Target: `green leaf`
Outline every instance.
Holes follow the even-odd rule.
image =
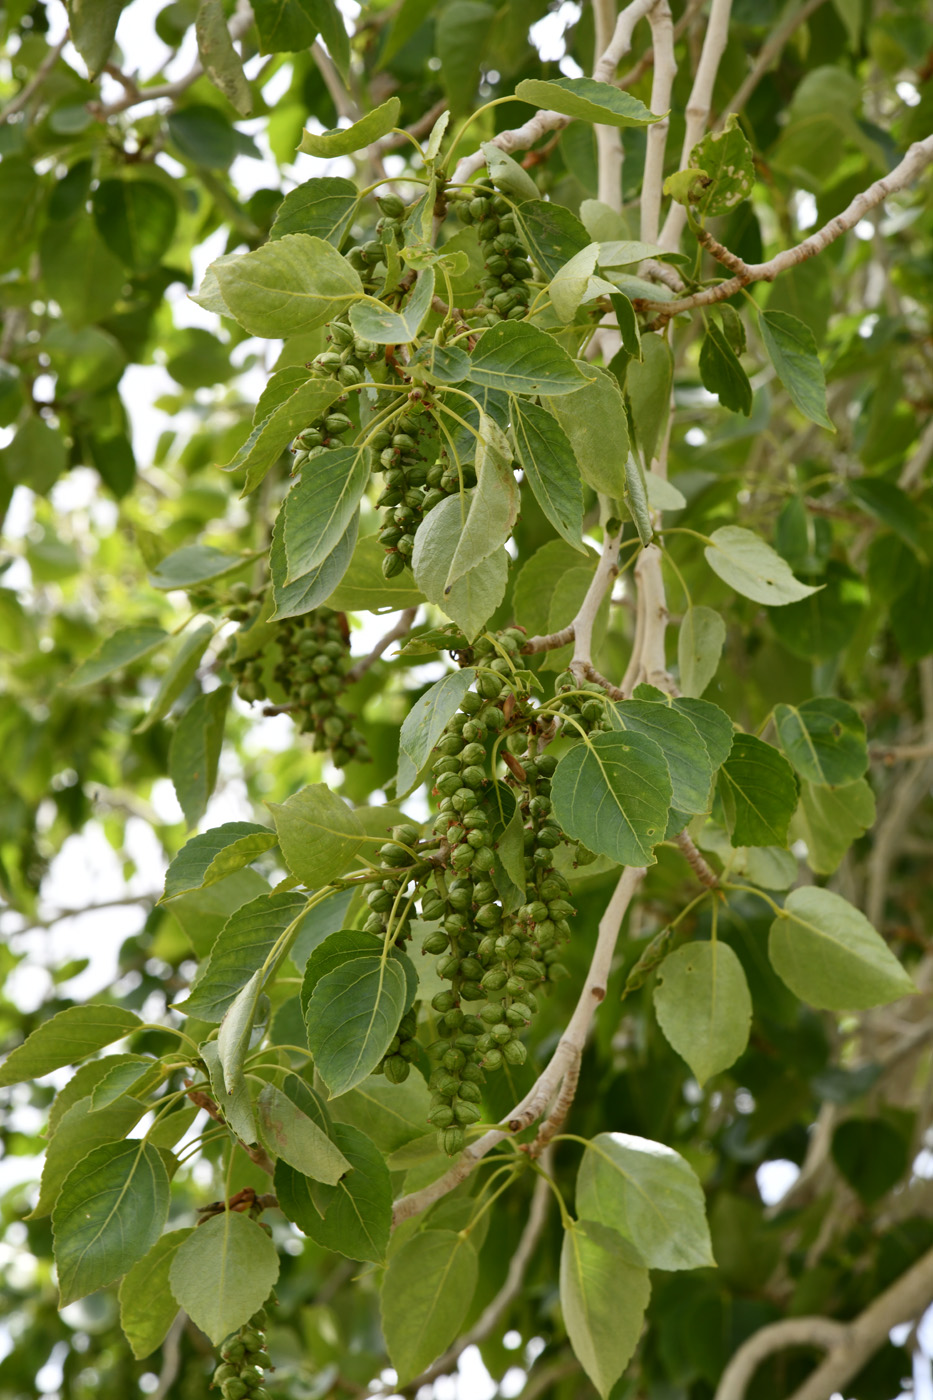
[[[333,1099],[355,1087],[370,1074],[383,1057],[411,1000],[402,953],[392,957],[356,957],[326,975],[316,984],[307,1011],[308,1040],[317,1070]]]
[[[322,379],[316,377],[301,383],[266,415],[259,419],[263,403],[257,404],[257,424],[239,451],[222,469],[229,472],[245,470],[245,479],[241,495],[246,496],[255,490],[297,434],[320,418],[344,390],[337,379]]]
[[[17,1047],[8,1055],[0,1068],[0,1088],[41,1077],[56,1069],[73,1064],[124,1037],[142,1023],[136,1014],[121,1007],[102,1004],[69,1007],[43,1022]]]
[[[273,586],[274,612],[270,621],[276,622],[295,616],[301,616],[331,599],[335,589],[339,588],[351,563],[357,543],[359,524],[359,511],[354,511],[346,530],[325,560],[290,582],[286,581],[288,569],[283,535],[287,517],[283,509],[274,523],[270,564]],[[390,584],[384,584],[384,591],[388,591]]]
[[[500,149],[494,142],[481,142],[481,149],[485,158],[490,179],[497,189],[517,203],[540,199],[540,192],[535,182],[522,165]]]
[[[592,1220],[573,1221],[565,1228],[560,1259],[560,1303],[572,1349],[603,1400],[607,1399],[625,1369],[639,1340],[650,1293],[649,1275],[633,1249],[616,1231]]]
[[[213,945],[209,958],[201,967],[187,999],[176,1005],[185,1015],[207,1022],[219,1022],[247,983],[261,967],[279,937],[301,915],[307,902],[306,895],[292,891],[281,891],[257,897],[230,916]]]
[[[582,569],[586,576],[585,592],[596,566],[597,560],[593,551],[585,546],[583,559],[562,540],[552,540],[534,552],[520,568],[513,588],[513,605],[516,616],[521,618],[530,635],[548,633],[550,617],[558,611],[566,611],[562,626],[572,620],[579,603],[578,595],[567,588],[567,581],[570,574]]]
[[[856,1115],[839,1124],[833,1132],[831,1150],[832,1160],[845,1179],[867,1205],[874,1205],[893,1189],[908,1170],[912,1156],[908,1124],[913,1116],[902,1111],[904,1120],[900,1129],[880,1115]]]
[[[408,344],[415,340],[430,309],[435,287],[435,275],[433,267],[426,267],[420,274],[404,307],[399,311],[393,310],[374,298],[358,301],[350,308],[350,323],[358,336],[378,344]]]
[[[367,536],[357,542],[345,575],[327,600],[328,606],[339,611],[357,611],[390,612],[416,606],[425,601],[424,596],[414,584],[411,574],[407,571],[387,581],[382,574],[382,562],[386,552],[376,536]]]
[[[591,243],[570,258],[551,279],[548,290],[552,305],[560,320],[566,324],[571,323],[584,300],[592,299],[593,291],[591,284],[599,284],[602,279],[594,278],[599,249],[599,243]],[[608,295],[613,289],[611,284],[605,282],[604,289]],[[601,294],[602,289],[597,285],[595,295]]]
[[[97,1085],[110,1074],[111,1070],[124,1063],[139,1063],[142,1057],[131,1053],[125,1053],[106,1056],[90,1062],[77,1069],[62,1089],[56,1095],[50,1108],[45,1133],[50,1142],[68,1110],[80,1099],[91,1096]],[[90,1112],[89,1102],[84,1111]],[[68,1169],[73,1163],[73,1156]]]
[[[266,973],[260,967],[245,983],[223,1016],[215,1043],[225,1091],[228,1096],[245,1096],[244,1062],[249,1047],[260,994]],[[254,1140],[255,1132],[251,1125],[249,1141]],[[242,1122],[245,1127],[248,1116],[244,1113]]]
[[[635,1246],[648,1268],[671,1270],[702,1268],[715,1265],[706,1218],[704,1193],[695,1172],[679,1153],[659,1142],[623,1133],[601,1133],[588,1144],[577,1176],[576,1205],[578,1216],[612,1228]]]
[[[805,886],[790,892],[780,915],[772,922],[769,938],[769,955],[773,967],[792,992],[809,1005],[830,1010],[859,1010],[885,1004],[917,991],[914,983],[866,917],[838,894],[816,886]]]
[[[852,842],[860,837],[874,824],[876,813],[874,794],[866,779],[859,780],[835,789],[802,781],[800,803],[789,828],[792,840],[802,840],[807,848],[807,863],[816,874],[827,875],[835,871]]]
[[[714,531],[704,552],[707,562],[719,577],[743,596],[771,606],[780,606],[798,601],[818,591],[817,587],[806,585],[795,578],[787,564],[767,543],[751,531],[739,526],[723,526]]]
[[[352,1259],[381,1263],[385,1258],[391,1228],[392,1192],[390,1175],[382,1154],[364,1133],[349,1125],[337,1124],[334,1128],[335,1142],[353,1169],[334,1186],[313,1188],[313,1200],[308,1186],[289,1169],[281,1175],[277,1164],[275,1186],[282,1210],[317,1244]]]
[[[259,34],[262,53],[294,52],[309,49],[319,31],[307,0],[257,0],[253,12]]]
[[[369,1078],[361,1086],[329,1104],[334,1120],[349,1123],[367,1134],[384,1153],[388,1153],[424,1134],[426,1116],[430,1109],[430,1099],[425,1082],[419,1074],[412,1074],[402,1084],[394,1085],[381,1076]]]
[[[541,510],[560,536],[576,550],[585,553],[587,548],[582,544],[583,497],[576,460],[571,445],[559,422],[543,408],[531,402],[513,396],[510,401],[511,428],[519,462]]]
[[[435,745],[476,677],[476,669],[468,667],[445,675],[411,706],[402,724],[400,735],[400,751],[408,756],[417,774],[424,767]]]
[[[101,319],[108,314],[120,296],[125,280],[124,266],[101,239],[92,220],[82,215],[70,220],[49,222],[43,230],[40,239],[40,259],[42,275],[48,294],[58,303],[67,321],[74,327],[85,326]]]
[[[304,471],[285,499],[282,509],[284,516],[283,540],[287,562],[287,585],[303,578],[327,560],[344,537],[355,515],[370,475],[369,450],[348,447],[334,449],[313,460],[313,471]]]
[[[123,1141],[146,1111],[146,1105],[138,1100],[122,1099],[94,1112],[91,1093],[87,1092],[64,1111],[49,1144],[43,1166],[38,1200],[29,1218],[36,1219],[49,1215],[54,1208],[64,1182],[74,1166],[93,1150],[103,1145]],[[107,1056],[107,1060],[120,1060],[121,1064],[106,1066],[106,1076],[126,1066],[128,1058]]]
[[[472,492],[468,491],[459,496],[450,496],[436,506],[423,521],[416,535],[412,564],[415,580],[427,599],[435,604],[472,640],[482,629],[505,595],[508,577],[508,555],[501,547],[455,582],[448,591],[447,581],[452,561],[459,544],[464,517],[469,511]]]
[[[382,1326],[390,1359],[398,1375],[396,1384],[403,1386],[420,1373],[446,1349],[460,1331],[475,1290],[478,1276],[478,1260],[475,1249],[467,1237],[449,1230],[423,1229],[405,1242],[391,1258],[382,1283],[381,1296]]]
[[[195,826],[204,813],[215,786],[226,718],[232,693],[232,686],[221,686],[208,694],[201,695],[181,717],[173,733],[169,750],[169,773],[189,828]]]
[[[130,1141],[99,1146],[76,1164],[64,1182],[51,1218],[61,1307],[116,1281],[153,1246],[161,1233],[169,1208],[169,1179],[159,1151],[142,1141]]]
[[[350,41],[345,22],[343,13],[334,0],[303,0],[325,46],[344,83],[344,88],[349,88],[350,56]]]
[[[555,111],[573,118],[621,128],[648,126],[662,119],[663,114],[655,115],[636,98],[610,83],[604,83],[588,78],[562,78],[548,81],[528,78],[519,83],[514,91],[517,98],[533,105]]]
[[[169,1273],[176,1251],[193,1232],[192,1228],[174,1230],[160,1237],[147,1253],[133,1265],[121,1282],[119,1293],[121,1327],[137,1360],[147,1357],[162,1344],[178,1312],[178,1305],[169,1287]]]
[[[302,972],[312,952],[328,937],[345,926],[347,910],[356,892],[351,888],[333,892],[309,909],[299,924],[290,951],[291,962]]]
[[[97,78],[110,56],[121,13],[128,0],[67,0],[68,23],[71,41],[87,65],[88,75],[92,80]]]
[[[149,582],[152,587],[165,591],[195,587],[203,583],[217,579],[244,567],[249,561],[248,557],[231,556],[211,546],[194,545],[183,547],[166,556],[149,575]]]
[[[640,327],[631,300],[619,291],[611,295],[610,299],[615,312],[623,348],[628,355],[640,363],[643,359]]]
[[[567,835],[583,844],[590,850],[625,865],[637,866],[655,864],[654,847],[664,838],[672,796],[671,778],[662,751],[655,742],[642,734],[626,733],[601,733],[574,746],[560,759],[552,781],[552,800],[556,819]]]
[[[255,1104],[262,1140],[274,1156],[284,1161],[303,1175],[333,1187],[354,1167],[322,1128],[274,1084],[268,1083],[262,1088]]]
[[[591,366],[580,367],[550,335],[526,323],[506,321],[485,331],[471,358],[470,382],[489,388],[531,395],[545,395],[550,398],[574,393],[595,376]]]
[[[858,714],[850,705],[833,697],[822,696],[805,701],[798,707],[781,704],[775,707],[774,717],[781,746],[800,776],[812,782],[834,787],[854,781],[863,776],[868,766],[868,756],[865,726]]]
[[[492,418],[480,410],[479,421],[479,440],[476,447],[475,465],[477,474],[477,486],[469,494],[469,508],[450,564],[445,586],[445,596],[457,581],[463,578],[497,551],[510,538],[518,513],[520,495],[512,467],[511,447],[508,440]]]
[[[650,514],[647,478],[654,474],[648,472],[647,477],[640,463],[632,452],[628,452],[625,462],[626,489],[624,495],[624,502],[628,509],[642,545],[646,547],[650,544],[654,533]]]
[[[717,217],[728,212],[750,196],[755,180],[754,155],[734,113],[730,113],[720,132],[709,132],[691,151],[688,162],[690,168],[703,170],[709,180],[695,206],[698,213],[710,217]]]
[[[206,74],[210,81],[228,100],[241,117],[250,115],[253,106],[250,85],[244,74],[242,63],[234,47],[229,31],[221,0],[200,0],[195,26],[199,54]]]
[[[144,1098],[157,1086],[164,1077],[161,1061],[149,1056],[131,1056],[122,1064],[112,1067],[106,1076],[96,1085],[91,1094],[91,1112],[95,1114],[129,1095]]]
[[[673,356],[667,341],[656,333],[646,333],[641,338],[642,362],[633,361],[628,365],[625,381],[625,388],[631,410],[634,435],[640,449],[644,466],[648,470],[657,454],[659,445],[663,440],[670,414],[671,390],[673,379]]]
[[[432,341],[415,352],[409,363],[410,367],[419,371],[419,377],[438,384],[458,384],[469,376],[471,362],[468,353],[459,346],[442,346]]]
[[[175,703],[179,699],[195,676],[201,660],[216,631],[214,622],[206,621],[182,637],[179,647],[162,676],[151,705],[144,718],[133,730],[134,735],[145,732],[168,715]]]
[[[709,392],[717,394],[723,407],[748,417],[751,413],[752,403],[752,390],[750,382],[735,353],[719,326],[711,319],[707,324],[699,355],[699,367],[702,383]]]
[[[733,1064],[746,1048],[752,1016],[752,1003],[742,965],[732,948],[720,941],[690,943],[679,948],[665,958],[660,968],[654,994],[654,1004],[659,1026],[672,1047],[686,1062],[701,1086],[712,1076]]]
[[[176,154],[205,170],[226,170],[238,153],[236,132],[226,117],[214,105],[190,104],[170,111],[166,120],[167,130]]]
[[[734,846],[786,846],[788,825],[797,805],[797,783],[792,767],[777,749],[752,735],[737,733],[734,738],[731,750],[720,771],[720,792]]]
[[[184,892],[209,886],[252,863],[259,855],[273,847],[277,840],[275,833],[260,825],[248,822],[229,822],[190,839],[169,865],[165,880],[165,888],[162,899],[169,900]]]
[[[494,9],[480,0],[451,0],[438,14],[435,31],[435,49],[441,65],[440,71],[445,93],[454,114],[458,116],[467,113],[473,105],[479,83],[481,59],[497,17]]]
[[[319,134],[304,130],[299,148],[300,152],[329,159],[338,156],[349,155],[371,145],[399,125],[401,109],[400,99],[394,96],[369,112],[362,119],[348,127]]]
[[[237,1211],[225,1211],[206,1220],[179,1247],[170,1266],[169,1280],[172,1293],[197,1327],[217,1346],[232,1332],[240,1328],[265,1303],[279,1276],[279,1259],[275,1244],[256,1221]]]
[[[682,621],[678,637],[678,663],[680,688],[686,696],[701,697],[718,670],[726,635],[725,622],[718,612],[702,605],[693,605],[688,608]]]
[[[673,818],[682,813],[698,814],[708,812],[711,804],[713,770],[706,748],[697,744],[698,732],[690,720],[673,708],[636,699],[616,704],[614,714],[627,733],[639,733],[654,741],[661,750],[670,774],[672,789]]]
[[[553,399],[547,387],[541,392],[547,396],[546,407],[554,416],[570,444],[580,475],[589,486],[613,499],[623,500],[628,484],[626,461],[629,451],[628,428],[623,399],[614,375],[598,366],[587,365],[590,381],[569,397]]]
[[[287,234],[237,258],[235,262],[213,264],[218,285],[229,312],[250,334],[270,338],[286,338],[308,332],[343,313],[364,292],[359,276],[331,244],[320,238],[301,234]]]
[[[164,629],[154,626],[135,626],[122,628],[106,638],[99,648],[77,668],[68,682],[71,687],[76,688],[93,685],[154,651],[169,639],[169,635]]]
[[[634,694],[635,700],[650,700],[667,706],[690,721],[707,751],[713,771],[717,770],[729,755],[734,742],[734,727],[728,715],[714,703],[691,697],[671,697],[651,686],[642,684],[636,687]]]
[[[308,959],[300,991],[300,1001],[303,1016],[307,1019],[312,996],[321,980],[349,963],[359,959],[383,961],[384,944],[381,936],[354,929],[337,930],[313,949]],[[418,983],[411,961],[396,948],[390,945],[387,956],[398,963],[405,975],[407,996],[412,1003],[417,993]]]
[[[137,273],[150,272],[157,266],[171,243],[175,231],[178,209],[174,196],[164,184],[145,179],[125,179],[109,178],[101,181],[92,197],[95,224],[102,239],[130,271]]]
[[[199,1054],[207,1067],[214,1099],[231,1131],[246,1144],[254,1144],[258,1136],[249,1089],[242,1072],[235,1079],[232,1090],[228,1091],[224,1078],[224,1072],[217,1041],[208,1041],[199,1046]]]
[[[363,830],[356,814],[324,784],[313,784],[302,789],[281,804],[269,804],[285,861],[291,874],[312,888],[322,888],[344,872],[363,843]]]
[[[356,184],[342,177],[324,176],[306,181],[289,192],[280,204],[269,234],[270,239],[277,239],[289,233],[301,233],[323,239],[338,249],[351,224],[360,199]]]
[[[561,204],[540,199],[521,202],[514,211],[519,233],[533,259],[548,279],[553,278],[563,265],[592,241],[579,219]]]
[[[810,328],[797,318],[783,311],[759,312],[759,327],[766,351],[778,376],[798,410],[811,421],[830,430],[836,431],[827,413],[824,374],[813,333]]]

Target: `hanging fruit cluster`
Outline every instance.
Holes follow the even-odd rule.
[[[532,295],[532,281],[535,276],[528,252],[519,235],[517,222],[510,203],[502,194],[478,190],[468,191],[456,201],[456,212],[461,221],[476,228],[484,258],[485,273],[480,283],[482,305],[487,308],[485,324],[491,326],[503,319],[520,320],[524,318]]]
[[[219,1387],[224,1400],[273,1400],[264,1383],[264,1372],[271,1367],[269,1354],[266,1348],[265,1335],[268,1319],[266,1312],[261,1309],[221,1347],[221,1362],[214,1371],[212,1384]]]
[[[311,735],[313,749],[329,751],[335,766],[342,767],[352,761],[368,761],[371,757],[364,737],[355,726],[355,717],[340,703],[351,665],[349,631],[345,615],[322,607],[302,616],[277,623],[274,638],[280,656],[272,675],[284,693],[299,731]],[[263,673],[263,653],[229,660],[227,665],[238,681],[237,692],[249,704],[269,699]],[[247,622],[259,611],[260,603],[245,584],[237,584],[231,592],[236,605],[228,614],[234,621]]]

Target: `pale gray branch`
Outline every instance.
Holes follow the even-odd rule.
[[[416,619],[418,608],[414,607],[403,611],[394,627],[383,636],[374,646],[369,654],[359,659],[347,673],[345,679],[349,683],[359,680],[385,652],[392,643],[408,635]]]
[[[750,71],[725,107],[717,127],[721,127],[723,119],[731,112],[740,112],[772,64],[777,58],[793,33],[819,9],[826,0],[804,0],[803,4],[786,15],[782,21],[775,27],[761,48]]]
[[[67,29],[62,38],[46,55],[31,78],[0,112],[0,122],[8,121],[24,109],[54,67],[70,37],[70,33]]]

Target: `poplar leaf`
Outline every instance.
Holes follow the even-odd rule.
[[[175,1297],[197,1327],[217,1346],[231,1333],[240,1328],[266,1301],[279,1275],[279,1260],[276,1246],[256,1221],[237,1211],[224,1211],[208,1219],[188,1236],[175,1252],[169,1271],[170,1286]]]
[[[819,886],[805,886],[790,892],[781,913],[772,923],[769,938],[769,955],[776,972],[801,1000],[816,1007],[834,1010],[859,1010],[885,1004],[917,991],[915,984],[866,917],[840,895]]]
[[[686,1061],[701,1086],[713,1075],[729,1067],[744,1051],[748,1041],[752,1012],[752,1003],[742,965],[733,950],[721,941],[690,943],[679,948],[665,958],[659,970],[654,995],[654,1004],[659,1026],[671,1046]]]

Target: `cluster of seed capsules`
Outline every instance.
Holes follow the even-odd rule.
[[[373,435],[374,469],[383,474],[384,487],[376,504],[385,511],[378,537],[387,551],[382,567],[385,578],[392,578],[411,565],[417,531],[425,516],[448,496],[477,484],[474,464],[450,465],[445,451],[427,454],[436,458],[432,463],[426,459],[424,439],[431,434],[432,421],[425,411],[431,405],[422,398],[410,398],[408,410],[394,419],[390,427]]]
[[[283,620],[277,626],[275,636],[279,657],[272,675],[284,693],[299,731],[311,736],[313,750],[327,750],[338,769],[353,761],[368,761],[371,757],[364,737],[355,726],[355,716],[345,709],[340,699],[347,685],[346,676],[351,667],[349,632],[345,615],[322,607],[297,618]],[[228,667],[238,680],[237,692],[243,700],[253,703],[269,699],[264,678],[263,654],[228,660]],[[230,619],[247,623],[261,605],[245,584],[233,587],[235,606],[229,613]]]
[[[268,1324],[268,1315],[262,1308],[236,1333],[224,1343],[221,1349],[221,1362],[214,1371],[212,1385],[220,1388],[224,1400],[273,1400],[264,1383],[264,1370],[272,1369],[265,1341],[265,1330]]]
[[[535,272],[529,260],[528,252],[519,235],[517,222],[508,199],[491,191],[465,191],[455,204],[457,215],[462,222],[476,228],[484,260],[485,273],[480,282],[481,303],[486,309],[485,323],[491,327],[503,319],[524,320],[532,295]]]

